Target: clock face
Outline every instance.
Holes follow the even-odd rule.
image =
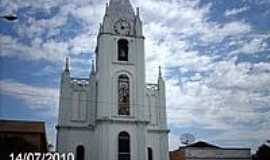
[[[123,19],[121,19],[117,21],[116,22],[113,27],[114,27],[114,31],[119,34],[126,35],[128,35],[130,33],[131,27],[129,23],[127,23],[129,22]]]

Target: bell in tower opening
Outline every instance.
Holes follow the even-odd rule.
[[[128,49],[129,51],[128,45],[128,41],[124,39],[120,39],[118,42],[118,60],[121,61],[128,61]]]

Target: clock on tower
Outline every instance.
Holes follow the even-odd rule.
[[[128,21],[124,19],[120,19],[116,21],[113,27],[115,32],[122,35],[129,35],[131,28],[131,27]]]

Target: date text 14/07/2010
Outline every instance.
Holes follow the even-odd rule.
[[[22,153],[16,154],[12,153],[9,155],[10,159],[11,160],[75,160],[74,154],[72,153],[64,153],[62,154],[54,152],[56,153],[47,153],[33,152],[35,153],[30,152],[28,153]]]

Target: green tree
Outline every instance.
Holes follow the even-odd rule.
[[[256,158],[257,156],[258,160],[270,160],[270,147],[265,144],[263,144],[263,145],[259,147],[256,153]]]

